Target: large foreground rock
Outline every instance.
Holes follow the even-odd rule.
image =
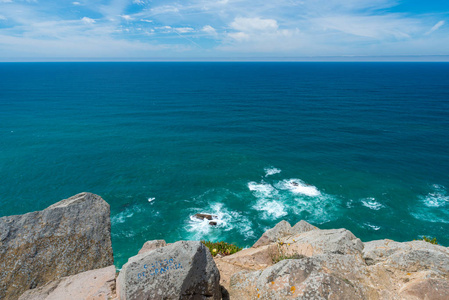
[[[251,272],[243,271],[232,276],[229,291],[232,299],[246,300],[255,299],[333,299],[338,300],[365,299],[360,291],[351,282],[328,270],[324,270],[310,258],[302,259],[290,259],[284,260],[264,270]]]
[[[390,240],[382,240],[363,243],[349,231],[345,229],[320,230],[302,220],[292,228],[288,222],[282,221],[273,228],[267,231],[252,248],[246,249],[232,255],[216,259],[221,275],[221,283],[229,292],[231,299],[331,299],[418,300],[449,299],[449,248],[420,241],[405,242],[401,243]]]
[[[116,273],[115,266],[110,266],[105,268],[88,271],[56,280],[49,283],[39,288],[29,290],[20,296],[19,300],[62,300],[66,299],[103,300],[111,299],[115,297],[115,275]]]
[[[113,259],[110,235],[111,227],[109,205],[99,196],[88,193],[82,193],[59,202],[42,211],[33,212],[22,215],[9,216],[0,218],[0,299],[16,299],[27,290],[42,286],[48,282],[63,277],[94,269],[106,267],[113,264]]]
[[[123,267],[117,279],[117,292],[120,300],[147,299],[221,299],[221,293],[219,284],[220,276],[219,272],[209,251],[201,242],[195,241],[181,241],[161,248],[157,248],[130,258]]]
[[[282,238],[293,235],[297,235],[301,233],[319,229],[303,220],[299,222],[292,227],[289,222],[282,220],[284,221],[279,222],[276,226],[266,231],[252,247],[255,248],[271,244],[272,243],[280,241]]]

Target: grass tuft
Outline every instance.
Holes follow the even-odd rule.
[[[436,238],[432,238],[424,236],[422,237],[424,238],[418,240],[422,240],[429,243],[436,245],[438,245],[438,243]]]
[[[209,249],[212,256],[215,256],[219,254],[223,256],[225,256],[230,255],[242,250],[243,249],[233,244],[230,244],[223,241],[218,242],[214,242],[202,240],[201,242]]]

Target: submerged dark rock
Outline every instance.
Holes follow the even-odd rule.
[[[194,217],[198,219],[203,220],[205,219],[210,220],[216,219],[219,218],[215,215],[210,214],[198,213],[199,214],[195,214]]]

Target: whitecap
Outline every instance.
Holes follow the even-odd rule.
[[[280,173],[281,171],[280,169],[273,167],[268,167],[270,168],[265,168],[264,170],[266,174],[265,173],[265,177],[266,177]]]
[[[125,222],[127,218],[131,218],[134,214],[132,211],[127,209],[127,210],[121,212],[111,218],[111,223],[114,224],[118,224],[123,223]]]
[[[376,200],[375,198],[371,197],[370,197],[368,198],[361,199],[362,204],[366,207],[367,207],[373,210],[379,210],[385,206],[383,205],[377,201]]]
[[[300,194],[312,197],[315,197],[321,195],[321,192],[314,186],[306,183],[299,179],[289,179],[283,180],[274,185],[276,186],[275,187],[281,190],[287,190],[295,194]]]
[[[423,195],[418,197],[420,201],[416,207],[414,207],[410,214],[417,219],[434,223],[436,222],[449,224],[449,212],[446,207],[449,206],[449,197],[447,194],[446,188],[441,185],[435,184],[431,186],[431,191],[427,195]]]
[[[364,223],[365,225],[372,229],[376,231],[380,229],[382,227],[374,225],[373,225],[369,223]]]
[[[270,184],[264,182],[260,183],[253,182],[249,182],[248,185],[249,190],[253,192],[253,194],[257,197],[262,197],[266,198],[271,197],[277,194],[278,193],[276,189]]]
[[[255,209],[263,212],[263,218],[266,219],[277,219],[284,216],[288,214],[285,210],[285,205],[280,201],[263,199],[259,199],[255,205],[252,207]]]
[[[211,203],[209,208],[199,211],[201,210],[196,209],[194,214],[190,215],[186,230],[193,234],[192,239],[204,239],[208,236],[213,235],[220,235],[220,231],[229,231],[237,228],[241,234],[247,238],[254,238],[254,232],[252,229],[252,224],[248,219],[238,212],[232,211],[225,207],[224,203]],[[204,219],[202,220],[193,216],[197,213],[206,213],[214,216],[212,221],[216,222],[216,225],[210,225],[211,220]]]
[[[435,184],[431,186],[433,190],[424,197],[420,197],[422,202],[428,207],[435,207],[433,208],[442,207],[449,205],[449,197],[447,194],[446,188],[444,186]]]

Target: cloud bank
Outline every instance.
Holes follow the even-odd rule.
[[[405,5],[403,1],[385,0],[280,0],[275,2],[236,0],[195,0],[185,1],[109,0],[68,2],[13,0],[0,0],[0,60],[57,59],[140,59],[145,60],[179,58],[202,58],[265,57],[280,58],[284,57],[371,56],[449,55],[449,29],[445,26],[449,13],[449,4],[443,4],[438,10],[430,11],[423,5]]]

